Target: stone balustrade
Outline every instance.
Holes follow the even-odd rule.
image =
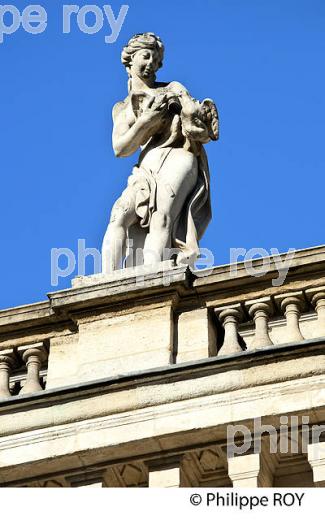
[[[8,398],[14,395],[20,395],[38,392],[43,390],[44,378],[47,372],[41,369],[47,360],[48,354],[47,349],[42,341],[37,343],[0,350],[0,399]]]
[[[270,272],[256,279],[241,265],[234,274],[232,266],[218,266],[206,272],[191,271],[185,266],[165,266],[163,271],[139,275],[131,269],[115,278],[96,275],[74,280],[73,288],[49,294],[49,301],[0,311],[0,350],[4,356],[1,371],[2,384],[7,389],[6,377],[10,375],[10,395],[39,390],[38,375],[42,361],[40,352],[23,352],[20,345],[45,341],[49,349],[47,389],[58,388],[175,364],[196,362],[203,359],[261,349],[325,336],[325,278],[322,274],[325,268],[325,246],[295,253],[282,286],[274,285],[272,280],[277,271],[274,264]],[[25,389],[20,388],[25,381],[16,379],[22,367],[29,374]]]
[[[263,297],[252,300],[235,301],[226,305],[214,308],[214,312],[223,328],[224,332],[224,338],[218,348],[218,355],[234,354],[246,350],[253,350],[288,343],[300,342],[306,339],[316,338],[325,336],[325,286],[306,290]]]
[[[179,316],[178,337],[178,351],[174,357],[174,362],[179,363],[214,356],[229,355],[289,343],[325,336],[325,286],[302,291],[286,292],[282,294],[238,301],[212,308],[213,313],[220,325],[223,335],[213,325],[209,316],[209,308],[188,310]],[[8,398],[12,396],[38,392],[43,389],[47,373],[44,369],[49,352],[43,341],[26,345],[0,349],[0,398]],[[195,329],[194,337],[197,344],[193,343],[193,329]],[[56,344],[61,345],[59,337]],[[73,339],[73,334],[67,337]]]
[[[177,336],[178,349],[174,356],[174,362],[179,363],[214,356],[228,355],[290,343],[325,336],[325,286],[301,291],[286,292],[272,296],[263,296],[259,298],[236,301],[211,309],[220,326],[219,332],[210,317],[209,307],[190,310],[180,314],[178,320]],[[42,390],[47,373],[44,369],[48,355],[48,348],[44,346],[44,341],[26,345],[0,349],[0,398],[8,398],[12,396],[38,392]],[[53,344],[60,346],[62,341],[58,337]],[[74,341],[74,335],[70,334],[67,339]]]

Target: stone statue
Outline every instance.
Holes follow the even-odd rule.
[[[218,115],[214,102],[208,98],[200,102],[191,97],[186,88],[176,81],[168,83],[156,82],[156,72],[162,66],[164,49],[161,39],[152,32],[134,35],[123,49],[121,58],[129,76],[127,97],[113,107],[113,149],[117,157],[126,157],[141,149],[138,163],[133,169],[125,189],[113,207],[102,250],[103,272],[109,273],[120,268],[142,264],[148,265],[172,258],[176,258],[176,263],[193,265],[199,254],[198,241],[202,236],[211,218],[208,162],[203,144],[218,139]]]

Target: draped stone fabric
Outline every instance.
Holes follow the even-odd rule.
[[[127,231],[129,242],[133,250],[143,248],[146,235],[149,229],[152,215],[157,209],[157,189],[160,172],[168,156],[173,155],[173,150],[181,148],[191,152],[196,156],[198,163],[198,177],[195,187],[186,200],[177,218],[173,224],[171,235],[171,247],[179,250],[177,263],[186,263],[193,264],[199,254],[199,246],[198,242],[202,236],[211,219],[210,188],[210,177],[207,157],[203,145],[192,137],[189,132],[184,132],[180,114],[174,106],[162,124],[158,132],[149,139],[142,147],[138,163],[133,169],[128,179],[127,187],[122,194],[115,207],[116,212],[122,207],[127,208],[133,203],[139,222],[129,227]],[[131,91],[125,100],[121,104],[120,110],[125,110],[136,120],[141,113],[141,106],[147,96],[145,92],[135,93]],[[161,149],[161,156],[154,168],[150,169],[143,166],[143,159],[151,149]],[[170,89],[170,83],[157,89],[159,96]],[[114,219],[114,209],[111,217]],[[127,257],[130,250],[127,249]]]

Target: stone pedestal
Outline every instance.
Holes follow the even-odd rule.
[[[86,277],[80,277],[74,280],[72,289],[49,295],[59,312],[66,312],[74,321],[78,330],[77,338],[69,344],[68,350],[62,350],[62,345],[55,342],[51,345],[47,388],[73,383],[89,381],[169,365],[175,361],[174,343],[175,323],[174,308],[178,301],[180,292],[186,288],[189,274],[187,267],[175,267],[171,262],[164,262],[158,266],[129,268],[110,275],[97,275]],[[52,373],[51,367],[63,363],[62,356],[64,356],[64,370],[61,381],[58,373]],[[208,356],[207,348],[204,358]]]

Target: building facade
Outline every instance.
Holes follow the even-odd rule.
[[[322,443],[325,420],[325,246],[295,252],[281,285],[279,279],[286,255],[271,258],[266,272],[262,272],[262,260],[252,260],[249,270],[245,264],[218,266],[208,270],[197,271],[165,264],[158,273],[127,269],[122,273],[75,278],[70,289],[51,293],[45,302],[0,311],[0,486],[5,487],[71,487],[88,486],[111,487],[313,487],[325,484],[325,449]]]

